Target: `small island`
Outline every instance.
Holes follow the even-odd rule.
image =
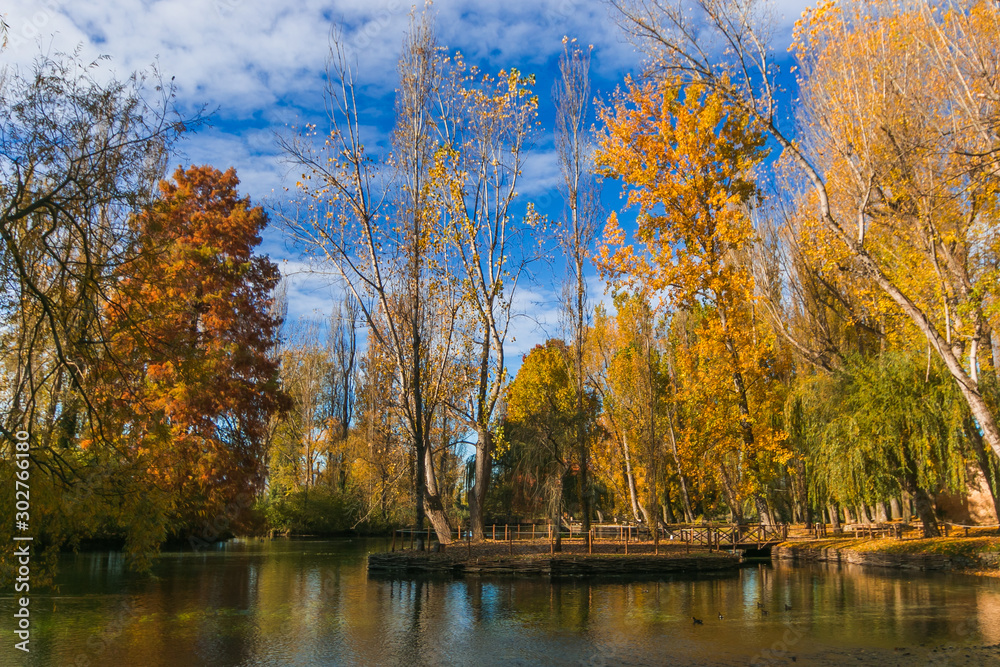
[[[682,545],[659,545],[658,554],[652,542],[631,544],[627,555],[623,544],[595,543],[589,554],[586,543],[563,544],[561,552],[552,553],[548,540],[526,540],[513,543],[487,541],[475,544],[456,544],[440,551],[403,550],[373,553],[368,556],[368,574],[416,575],[420,574],[546,576],[552,578],[578,576],[642,576],[687,573],[702,573],[736,569],[743,560],[738,553],[686,548]]]

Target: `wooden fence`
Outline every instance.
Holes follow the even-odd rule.
[[[672,524],[660,527],[658,538],[664,542],[672,542],[693,546],[702,546],[717,549],[755,546],[759,548],[785,540],[788,534],[788,524],[769,526],[761,524],[737,524],[701,525]],[[584,533],[579,523],[569,523],[559,527],[558,534],[561,539],[580,539],[591,545],[595,541],[624,543],[626,547],[630,542],[649,541],[651,536],[646,525],[594,523],[588,533]],[[485,526],[484,535],[487,542],[509,542],[542,539],[552,541],[557,536],[552,524],[519,523],[515,524],[490,524]],[[437,540],[436,533],[429,527],[425,530],[405,529],[394,530],[392,538],[392,548],[412,548],[418,539],[423,539],[429,544]],[[471,536],[468,528],[462,527],[452,531],[452,541],[461,542],[469,540]]]

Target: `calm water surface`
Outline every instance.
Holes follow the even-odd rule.
[[[629,665],[688,664],[707,665],[790,664],[793,655],[800,664],[835,664],[845,650],[926,651],[937,645],[977,646],[1000,643],[1000,580],[966,576],[868,570],[850,566],[801,566],[757,564],[723,576],[635,581],[550,581],[538,579],[393,580],[367,577],[364,558],[369,551],[385,549],[384,540],[282,541],[236,541],[208,553],[164,553],[150,578],[128,574],[118,554],[80,554],[63,560],[58,593],[31,596],[33,627],[30,658],[8,664],[51,665],[472,665]],[[9,595],[0,599],[3,616],[9,619],[13,602]],[[6,644],[0,651],[6,665],[12,653]],[[694,626],[692,615],[704,621]]]

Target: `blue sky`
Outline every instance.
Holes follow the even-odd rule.
[[[166,80],[174,77],[180,106],[190,112],[203,106],[214,112],[211,125],[186,137],[174,162],[236,167],[245,194],[262,203],[294,183],[280,157],[273,134],[321,118],[323,81],[331,30],[339,27],[349,52],[357,58],[358,80],[371,104],[368,144],[383,140],[390,125],[396,61],[412,4],[398,0],[304,0],[289,4],[259,0],[104,0],[100,3],[16,0],[2,9],[10,29],[8,48],[0,56],[3,65],[26,66],[40,52],[68,52],[80,46],[84,59],[108,55],[106,66],[122,77],[156,63]],[[622,35],[602,0],[440,0],[433,5],[439,42],[491,72],[512,66],[536,75],[542,124],[523,172],[521,194],[536,201],[543,212],[555,218],[563,211],[557,191],[558,168],[553,150],[551,92],[563,35],[594,46],[592,68],[594,95],[607,99],[626,73],[639,73],[643,58]],[[563,261],[535,266],[533,283],[523,285],[519,300],[531,317],[518,322],[507,355],[512,360],[549,336],[558,334],[558,297]],[[290,317],[319,317],[330,310],[332,290],[322,282],[300,274],[292,280]],[[773,45],[780,56],[788,43],[791,25],[810,2],[803,0],[779,0],[774,4],[782,27]],[[293,273],[302,266],[295,250],[287,247],[276,228],[267,233],[263,249]],[[603,199],[610,207],[618,204],[618,188],[608,183]],[[601,286],[595,275],[593,301],[603,298]]]

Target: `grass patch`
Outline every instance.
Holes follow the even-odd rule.
[[[881,553],[904,554],[937,555],[948,557],[955,556],[972,558],[981,553],[1000,551],[1000,536],[981,536],[943,537],[899,540],[882,538],[836,538],[797,543],[812,549],[825,549],[848,550],[860,553]]]

